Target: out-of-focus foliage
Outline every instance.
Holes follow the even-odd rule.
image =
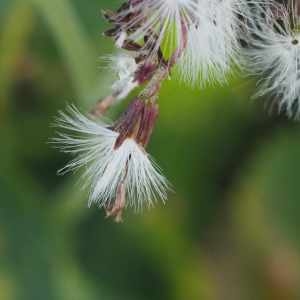
[[[171,193],[169,202],[141,215],[127,213],[125,223],[119,226],[104,218],[104,214],[95,207],[87,209],[86,192],[82,191],[76,176],[58,177],[55,171],[69,159],[46,144],[55,131],[49,125],[58,110],[73,102],[84,108],[88,108],[107,92],[112,79],[106,69],[101,69],[101,57],[113,51],[112,43],[100,36],[106,25],[100,17],[101,8],[117,7],[121,2],[102,0],[0,0],[0,138],[0,300],[25,299],[102,300],[229,300],[272,299],[279,300],[300,299],[300,200],[300,125],[281,118],[267,115],[250,98],[254,85],[246,79],[232,78],[227,86],[193,90],[173,80],[165,82],[160,98],[160,116],[149,150],[157,159],[174,186],[175,193]]]

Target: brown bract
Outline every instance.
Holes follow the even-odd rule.
[[[158,105],[150,101],[145,101],[138,99],[132,101],[126,111],[117,122],[113,129],[119,133],[118,137],[115,144],[115,150],[121,146],[125,139],[130,138],[135,139],[136,143],[142,146],[142,147],[146,147],[148,143],[154,127],[158,114]]]

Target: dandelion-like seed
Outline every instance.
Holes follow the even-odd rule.
[[[284,111],[290,117],[299,118],[300,114],[300,46],[299,17],[296,9],[289,9],[282,5],[268,7],[263,9],[258,7],[256,16],[253,16],[250,31],[251,34],[248,41],[249,45],[246,51],[246,57],[248,62],[247,67],[252,75],[259,75],[258,91],[254,97],[258,97],[267,95],[273,103],[278,106],[279,112]]]
[[[105,34],[114,38],[118,46],[125,49],[138,51],[145,56],[148,61],[169,59],[174,52],[179,50],[177,59],[182,57],[179,63],[180,78],[188,84],[202,86],[209,82],[224,82],[233,61],[237,62],[236,57],[239,50],[238,33],[242,18],[248,15],[247,5],[243,1],[231,0],[135,0],[123,5],[117,13],[105,12],[106,18],[115,26]]]
[[[82,177],[91,187],[89,199],[89,205],[94,203],[106,210],[108,216],[115,217],[116,221],[122,221],[122,210],[129,205],[138,211],[145,207],[150,207],[160,199],[164,202],[167,197],[168,182],[161,174],[159,168],[145,150],[151,134],[158,112],[157,105],[135,99],[121,118],[112,127],[102,122],[96,122],[84,116],[74,107],[69,107],[67,114],[60,111],[60,115],[56,122],[56,126],[62,130],[53,141],[63,152],[74,154],[75,158],[59,171],[62,174],[79,169],[84,169]]]
[[[226,81],[226,77],[231,67],[232,62],[236,62],[236,58],[239,47],[238,38],[238,34],[240,23],[240,18],[245,12],[242,5],[237,0],[198,0],[197,6],[195,14],[197,17],[190,26],[187,34],[188,38],[187,45],[182,58],[179,64],[180,77],[186,82],[193,85],[199,84],[202,86],[208,83],[218,82],[223,83]]]

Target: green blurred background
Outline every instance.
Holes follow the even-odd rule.
[[[55,132],[49,125],[59,109],[64,109],[68,103],[76,103],[81,109],[87,109],[108,92],[112,79],[111,74],[101,67],[101,56],[109,54],[114,50],[111,41],[102,37],[101,32],[107,27],[100,15],[101,8],[115,8],[121,3],[116,0],[0,0],[0,136],[0,299],[62,300],[202,300],[300,299],[300,200],[300,125],[282,117],[267,115],[261,102],[249,100],[255,85],[248,80],[232,77],[228,86],[193,90],[171,79],[164,84],[160,99],[160,117],[149,148],[173,185],[176,193],[171,193],[167,203],[141,215],[126,212],[125,222],[119,225],[105,219],[103,212],[95,207],[87,209],[87,194],[80,189],[77,175],[58,177],[55,171],[66,163],[68,157],[51,148],[46,142]],[[117,108],[110,114],[115,115],[121,110]]]

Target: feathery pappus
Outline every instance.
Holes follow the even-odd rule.
[[[60,112],[55,125],[60,131],[52,142],[64,152],[76,156],[58,173],[63,174],[79,169],[83,169],[82,179],[90,189],[89,205],[94,203],[100,207],[104,207],[108,216],[114,216],[118,222],[122,220],[122,210],[126,207],[133,207],[136,211],[140,211],[145,207],[150,207],[159,200],[166,201],[169,184],[162,174],[159,168],[145,149],[150,137],[158,112],[156,105],[135,99],[131,104],[128,109],[114,125],[109,125],[103,122],[97,122],[83,115],[73,106],[68,107],[67,112]]]
[[[202,86],[208,83],[225,82],[232,63],[238,63],[237,56],[240,46],[238,42],[238,35],[241,24],[241,18],[247,18],[249,14],[247,2],[232,0],[132,0],[123,4],[117,12],[105,11],[104,15],[114,27],[104,33],[108,36],[113,37],[117,46],[130,51],[135,50],[145,57],[149,61],[154,62],[157,58],[161,61],[170,57],[177,49],[178,70],[180,79],[193,86]]]
[[[179,63],[179,69],[180,77],[184,82],[193,86],[198,86],[202,87],[207,84],[222,83],[226,82],[226,77],[230,71],[233,64],[238,64],[238,55],[240,51],[239,36],[240,27],[242,23],[241,18],[248,18],[248,7],[242,2],[235,0],[198,0],[195,15],[198,17],[189,25],[187,33],[187,44],[182,58]]]
[[[266,96],[270,99],[272,106],[277,105],[279,112],[285,112],[288,117],[299,119],[300,113],[300,33],[299,29],[300,21],[297,7],[291,6],[291,7],[281,4],[276,5],[268,6],[264,8],[258,6],[257,12],[251,20],[251,26],[249,26],[248,46],[245,51],[247,70],[250,74],[259,76],[258,89],[254,96],[257,97]]]

